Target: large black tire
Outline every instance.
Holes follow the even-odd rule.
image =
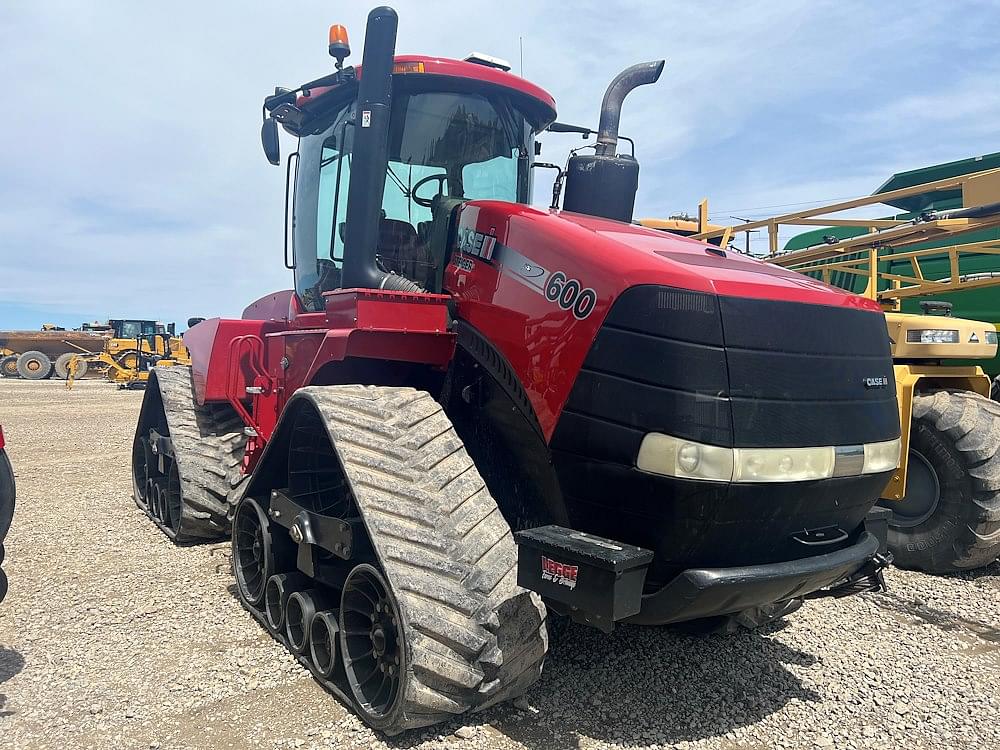
[[[17,378],[20,376],[17,370],[17,355],[8,355],[0,358],[0,377]]]
[[[240,470],[246,442],[242,420],[228,403],[208,403],[198,406],[194,393],[190,366],[155,367],[150,375],[133,444],[133,496],[138,506],[175,542],[182,543],[222,538],[229,534],[231,521],[245,479]],[[146,501],[149,454],[148,440],[150,428],[171,439],[174,458],[167,461],[166,471],[156,477],[170,496],[160,508]]]
[[[442,407],[426,392],[397,387],[332,386],[303,388],[298,394],[310,398],[323,419],[369,533],[381,569],[398,606],[404,643],[399,698],[378,715],[359,706],[362,719],[388,734],[441,722],[521,695],[540,675],[547,648],[544,606],[538,596],[516,586],[516,550],[511,531]]]
[[[47,378],[51,374],[53,365],[48,356],[41,352],[35,351],[28,351],[19,355],[16,361],[16,366],[18,373],[22,378],[30,380],[39,380]]]
[[[1000,404],[969,391],[940,390],[913,398],[907,491],[903,501],[882,503],[894,513],[889,521],[888,544],[898,566],[937,574],[977,568],[993,562],[1000,553]]]
[[[54,374],[56,378],[66,380],[69,375],[69,368],[72,361],[76,354],[72,352],[62,353],[55,361],[54,366]],[[78,379],[84,377],[88,370],[88,363],[82,357],[78,359],[74,373],[74,378]]]
[[[0,450],[0,544],[2,544],[10,528],[12,522],[15,504],[15,485],[13,471],[9,460],[4,450]]]

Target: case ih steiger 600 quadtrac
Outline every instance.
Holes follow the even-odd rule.
[[[868,514],[898,459],[899,433],[885,320],[876,303],[716,247],[630,225],[639,165],[615,152],[621,104],[630,89],[657,80],[663,62],[636,65],[617,76],[605,94],[594,152],[568,160],[562,211],[532,208],[530,190],[536,135],[556,119],[553,98],[493,60],[394,56],[396,15],[383,7],[370,14],[362,67],[342,68],[348,45],[340,27],[330,29],[336,73],[266,98],[262,135],[269,160],[278,164],[277,125],[297,137],[291,227],[295,288],[251,303],[240,320],[207,319],[184,334],[193,365],[153,370],[134,442],[135,498],[171,538],[184,542],[232,532],[234,573],[245,607],[371,725],[393,734],[515,697],[538,677],[547,648],[546,610],[610,631],[615,622],[662,624],[696,620],[757,622],[789,612],[805,598],[842,595],[880,586],[880,538]]]

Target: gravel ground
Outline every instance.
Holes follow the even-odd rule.
[[[1000,566],[964,576],[937,578],[893,570],[889,577],[890,593],[808,604],[784,625],[759,633],[697,638],[662,629],[620,628],[610,637],[575,626],[550,656],[543,678],[521,705],[492,710],[458,723],[385,741],[367,729],[315,683],[240,607],[232,591],[227,544],[175,549],[139,515],[131,500],[127,452],[142,396],[90,380],[67,392],[59,382],[0,381],[0,415],[17,477],[18,505],[4,566],[11,578],[10,596],[0,607],[0,737],[4,748],[440,748],[775,748],[996,748],[1000,739]]]

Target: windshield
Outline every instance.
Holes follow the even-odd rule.
[[[125,320],[117,322],[118,331],[116,335],[120,338],[134,338],[155,333],[155,323],[151,321]]]
[[[488,199],[530,203],[530,169],[534,132],[528,121],[503,92],[407,91],[394,92],[389,137],[389,154],[383,200],[377,259],[382,268],[410,278],[430,290],[438,289],[445,262],[448,219],[454,206],[465,200]],[[296,180],[295,221],[296,287],[307,309],[322,309],[321,292],[339,287],[353,143],[354,103],[349,101],[333,117],[331,125],[321,133],[301,139]]]

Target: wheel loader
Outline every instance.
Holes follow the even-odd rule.
[[[901,462],[881,494],[880,506],[890,509],[888,543],[897,565],[928,572],[943,573],[979,568],[995,561],[1000,553],[1000,404],[990,399],[992,381],[980,365],[996,361],[998,333],[994,324],[952,316],[952,303],[938,298],[961,299],[975,289],[981,295],[1000,284],[1000,277],[966,271],[995,263],[1000,244],[994,237],[1000,229],[1000,168],[975,171],[960,162],[951,174],[926,182],[913,178],[902,187],[887,186],[876,194],[728,227],[701,226],[695,237],[729,243],[729,238],[760,229],[768,232],[769,248],[762,260],[846,288],[881,304],[885,310],[894,361],[894,375],[902,432]],[[949,205],[949,210],[919,210],[894,218],[839,218],[843,210],[858,210],[885,203],[896,206]],[[793,250],[777,250],[777,236],[784,226],[822,226],[807,235],[812,245],[796,238]],[[899,312],[903,302],[918,304],[924,315]]]
[[[609,632],[618,622],[650,625],[735,619],[758,623],[790,611],[806,599],[831,598],[882,587],[884,514],[872,507],[899,461],[900,436],[885,318],[876,303],[712,245],[679,238],[631,224],[639,167],[635,158],[617,153],[618,121],[626,95],[660,77],[662,60],[629,67],[605,91],[594,150],[568,159],[561,208],[533,208],[531,190],[537,136],[557,120],[554,98],[494,58],[476,53],[463,60],[395,54],[397,14],[384,6],[370,13],[361,67],[343,66],[350,45],[340,25],[329,32],[335,72],[265,98],[261,135],[266,158],[280,165],[279,127],[298,140],[287,167],[287,260],[295,286],[250,303],[240,319],[207,319],[184,333],[192,366],[153,369],[132,445],[133,497],[169,538],[179,544],[231,535],[236,589],[247,611],[368,724],[388,734],[433,724],[519,696],[539,677],[548,646],[547,618],[567,618]]]
[[[15,488],[14,477],[10,462],[5,449],[5,440],[2,427],[0,427],[0,565],[2,565],[5,555],[4,541],[12,523],[15,503]],[[5,597],[8,590],[8,580],[4,571],[0,568],[0,603]]]

